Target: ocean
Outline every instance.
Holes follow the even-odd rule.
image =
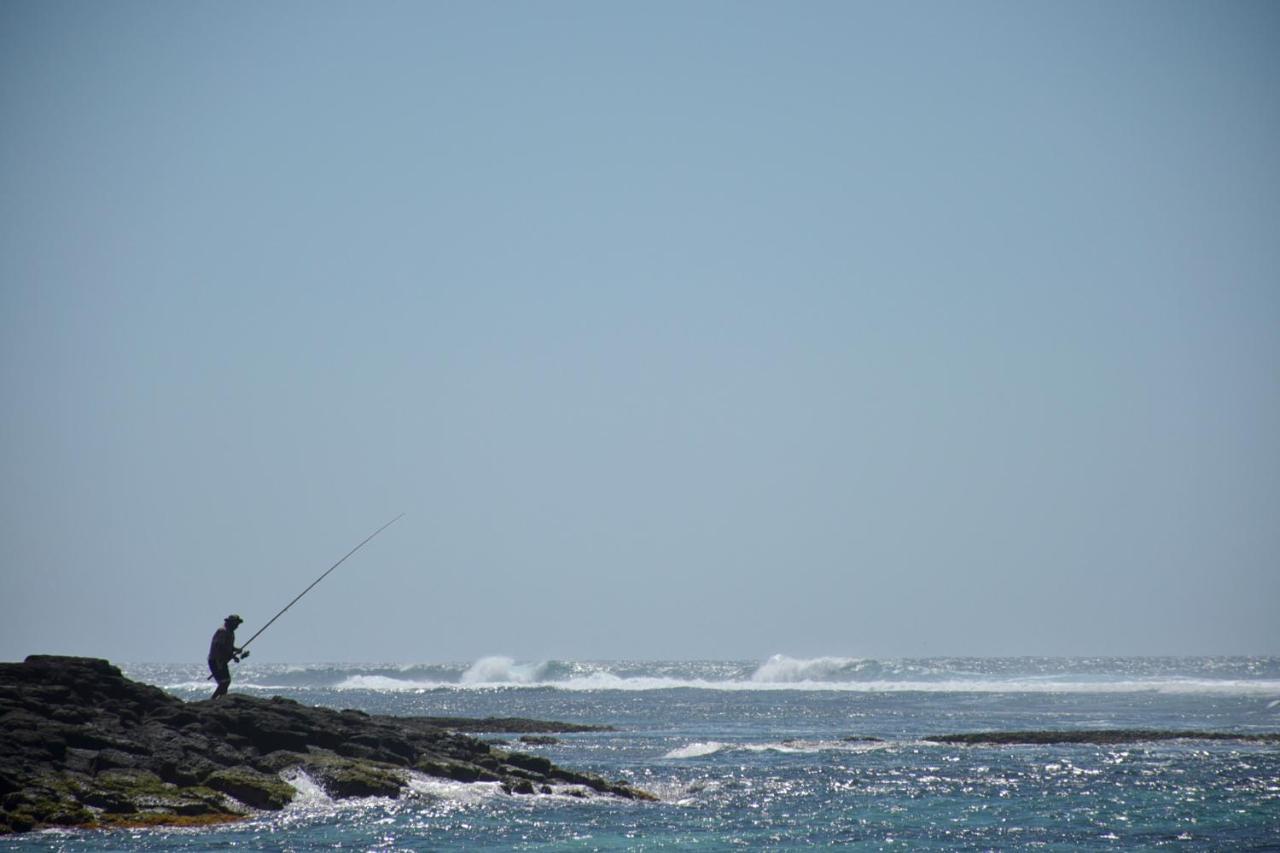
[[[1083,849],[1280,850],[1280,745],[1230,741],[1177,740],[1116,745],[956,746],[925,742],[926,736],[998,730],[1142,728],[1260,733],[1280,731],[1280,658],[957,658],[884,660],[774,657],[764,661],[593,662],[561,661],[521,662],[498,656],[460,664],[241,664],[231,690],[261,696],[282,695],[309,704],[395,715],[504,716],[611,725],[614,731],[558,735],[555,744],[516,746],[565,766],[627,781],[660,797],[657,803],[504,794],[497,786],[415,779],[411,796],[333,802],[305,776],[292,780],[300,794],[289,808],[219,828],[44,832],[0,840],[2,850],[534,850],[777,849],[825,846],[875,850],[1078,850]],[[125,674],[187,699],[205,698],[211,690],[203,664],[121,666]]]

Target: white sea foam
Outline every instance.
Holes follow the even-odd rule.
[[[407,784],[410,791],[415,795],[431,799],[444,800],[463,805],[482,802],[507,795],[500,782],[460,782],[428,776],[415,771],[410,773]],[[550,786],[550,796],[560,799],[586,800],[593,799],[609,799],[609,797],[581,785],[554,784]]]
[[[428,776],[412,770],[406,780],[406,786],[411,794],[431,799],[447,801],[464,805],[483,801],[505,795],[499,782],[460,782]],[[297,793],[287,809],[292,812],[327,811],[342,807],[363,807],[368,805],[370,798],[356,798],[351,800],[337,801],[330,797],[318,783],[304,771],[295,769],[282,774],[281,778],[293,787]]]
[[[623,677],[608,673],[595,673],[590,675],[554,681],[497,681],[457,682],[399,679],[378,675],[353,675],[332,686],[336,690],[363,690],[381,692],[399,692],[449,690],[545,688],[572,691],[646,691],[680,689],[727,691],[817,691],[863,693],[923,692],[928,693],[1139,693],[1225,695],[1272,697],[1280,695],[1280,680],[1241,680],[1178,678],[1143,678],[1120,680],[1073,680],[1032,678],[984,679],[834,681],[782,681],[681,679],[661,677]],[[316,688],[293,685],[270,685],[238,682],[233,686],[238,692],[277,693]],[[180,682],[164,685],[166,690],[198,692],[212,689],[204,682]],[[1270,708],[1280,707],[1278,699]]]
[[[311,809],[322,807],[332,806],[334,802],[318,783],[313,780],[305,771],[295,769],[284,773],[280,777],[295,789],[297,793],[289,807],[293,809]]]
[[[428,776],[417,772],[410,772],[407,783],[408,787],[414,794],[433,799],[441,799],[461,803],[472,803],[479,802],[505,795],[499,782],[460,782]]]
[[[867,752],[893,746],[893,742],[883,741],[806,740],[795,739],[776,742],[750,743],[727,743],[716,741],[706,741],[694,742],[670,751],[663,756],[664,759],[684,759],[697,758],[728,751],[756,753],[768,752],[806,754],[825,752]]]
[[[546,662],[535,664],[518,664],[512,658],[501,656],[492,656],[479,659],[461,676],[462,683],[471,685],[516,684],[534,684],[540,682],[548,667]]]
[[[662,757],[666,759],[684,759],[701,757],[714,754],[730,748],[729,744],[716,741],[707,741],[705,742],[696,742],[671,750]]]
[[[1280,680],[1232,680],[1172,678],[1113,680],[1050,680],[1035,678],[987,679],[836,681],[796,681],[774,682],[636,677],[626,678],[607,673],[596,674],[556,681],[495,681],[467,683],[401,680],[380,676],[352,676],[335,686],[340,690],[371,690],[387,692],[446,689],[458,690],[506,688],[513,689],[538,687],[570,691],[646,691],[676,689],[695,689],[725,691],[817,691],[863,693],[1056,693],[1138,693],[1270,696],[1280,695]]]
[[[235,679],[235,690],[253,694],[334,689],[342,691],[403,692],[451,690],[551,689],[569,691],[647,691],[681,689],[720,691],[834,691],[854,693],[989,693],[1084,694],[1150,693],[1195,695],[1254,696],[1272,701],[1280,697],[1280,681],[1273,668],[1265,670],[1266,677],[1234,677],[1205,663],[1191,662],[1184,673],[1134,659],[1120,662],[1114,670],[1074,671],[1052,661],[1029,661],[1023,668],[1017,660],[986,662],[980,660],[886,661],[846,657],[795,658],[776,654],[760,664],[703,661],[640,663],[564,662],[519,662],[508,656],[483,657],[469,665],[337,665],[314,667],[315,679],[287,679],[268,669]],[[213,686],[207,681],[172,678],[166,689],[203,694]],[[280,671],[297,674],[296,667]]]
[[[850,676],[854,676],[870,662],[855,658],[823,657],[812,659],[799,659],[777,654],[761,665],[751,676],[751,681],[759,683],[789,683],[822,682],[837,680],[847,680]]]

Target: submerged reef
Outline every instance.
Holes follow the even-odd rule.
[[[1280,743],[1280,733],[1238,733],[1184,730],[1116,729],[1095,729],[1091,730],[1061,730],[999,731],[931,736],[922,739],[926,741],[937,743],[975,745],[1043,745],[1064,744],[1119,745],[1158,741],[1182,740],[1229,741],[1270,743]]]
[[[527,720],[397,717],[308,706],[280,697],[265,699],[233,694],[215,701],[185,702],[153,686],[131,681],[105,659],[36,655],[20,663],[0,663],[0,834],[57,826],[96,827],[154,825],[195,825],[238,820],[257,810],[279,810],[297,793],[282,774],[304,771],[332,797],[400,796],[413,772],[456,781],[498,783],[510,794],[550,794],[554,787],[644,801],[654,797],[627,784],[558,767],[545,758],[502,749],[459,732],[569,732],[599,730],[595,727]]]

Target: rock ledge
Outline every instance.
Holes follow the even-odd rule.
[[[1149,742],[1179,740],[1232,741],[1263,743],[1280,743],[1280,733],[1240,733],[1188,730],[1108,729],[1082,730],[997,731],[930,736],[922,739],[928,742],[970,745],[1052,745],[1061,744],[1122,745]]]
[[[558,767],[544,757],[503,750],[458,732],[574,732],[597,727],[526,720],[395,717],[307,706],[284,698],[261,699],[236,694],[214,701],[184,702],[156,687],[132,681],[104,659],[32,655],[22,663],[0,663],[0,835],[50,826],[196,825],[238,820],[255,811],[281,809],[291,801],[296,790],[280,778],[283,771],[304,770],[334,798],[401,795],[412,772],[464,782],[495,782],[513,794],[550,793],[554,786],[638,800],[654,797],[627,784]]]

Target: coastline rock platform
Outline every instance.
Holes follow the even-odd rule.
[[[1069,744],[1102,745],[1123,745],[1148,742],[1180,740],[1228,741],[1263,743],[1280,743],[1280,733],[1238,733],[1186,730],[1114,729],[1093,729],[1089,730],[1060,730],[1000,731],[930,736],[922,739],[928,742],[963,745],[1046,745]]]
[[[607,730],[601,727],[528,720],[397,717],[309,706],[279,696],[267,700],[234,693],[216,701],[185,702],[155,687],[130,680],[105,659],[35,655],[20,663],[0,663],[0,835],[51,826],[86,827],[208,824],[242,819],[256,810],[281,810],[297,792],[281,775],[304,771],[332,797],[398,796],[406,790],[411,772],[462,782],[493,782],[511,794],[592,793],[635,800],[653,800],[653,796],[627,784],[561,768],[543,757],[505,750],[460,732],[554,733]]]

